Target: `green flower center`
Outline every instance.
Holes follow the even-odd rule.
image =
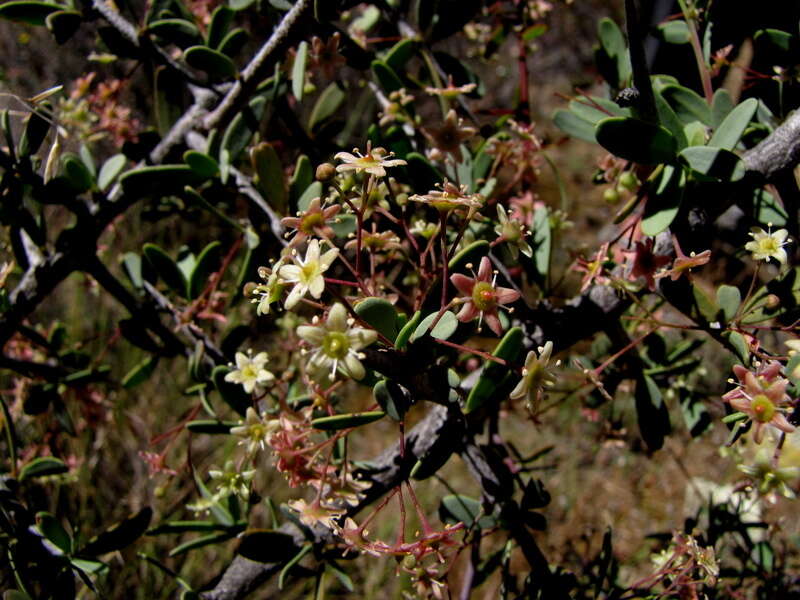
[[[242,377],[247,380],[252,379],[258,379],[258,373],[257,369],[255,369],[253,365],[249,364],[241,369]]]
[[[302,283],[309,284],[313,279],[319,275],[319,265],[317,261],[310,261],[305,264],[301,267],[300,280]]]
[[[322,346],[322,350],[329,358],[336,359],[343,359],[347,354],[350,348],[350,344],[345,333],[339,332],[328,332],[325,336]]]
[[[496,304],[495,288],[489,282],[477,282],[473,289],[472,298],[473,302],[478,309],[483,312],[488,311],[494,308]]]
[[[766,395],[760,394],[753,398],[751,405],[755,420],[761,423],[767,423],[771,421],[775,414],[776,410],[775,406]]]
[[[502,230],[502,235],[507,241],[512,243],[517,242],[521,239],[521,227],[519,223],[515,222],[508,222],[503,225]]]
[[[769,236],[768,237],[762,238],[759,243],[760,250],[764,253],[772,254],[778,251],[780,247],[777,241],[773,237]]]
[[[324,226],[324,217],[322,213],[314,212],[315,213],[306,214],[301,220],[299,229],[302,233],[309,234],[313,234],[316,228]]]

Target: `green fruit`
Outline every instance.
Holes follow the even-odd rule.
[[[608,204],[612,205],[617,204],[620,200],[620,194],[615,188],[609,188],[604,191],[603,196],[604,201]]]
[[[625,189],[633,191],[639,188],[640,182],[634,173],[627,171],[620,176],[619,181],[619,186]]]

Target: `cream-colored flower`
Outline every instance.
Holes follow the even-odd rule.
[[[266,417],[260,417],[253,407],[248,407],[246,413],[245,420],[241,425],[230,428],[230,434],[243,438],[239,445],[246,444],[248,453],[253,454],[259,449],[264,450],[272,434],[276,432],[280,427],[279,419],[270,419]]]
[[[333,248],[320,255],[320,245],[318,240],[314,239],[308,245],[305,258],[301,258],[295,253],[292,258],[293,264],[283,265],[278,271],[279,278],[285,283],[293,284],[294,286],[285,301],[285,309],[291,309],[309,292],[313,298],[319,299],[324,291],[325,283],[323,274],[330,266],[338,255],[339,249]]]
[[[745,249],[751,252],[755,260],[763,260],[767,261],[771,258],[776,259],[781,265],[785,265],[788,257],[784,247],[788,242],[788,231],[785,229],[780,229],[774,232],[771,231],[772,225],[770,222],[767,232],[759,227],[752,228],[750,234],[754,239],[745,245]]]
[[[321,324],[316,316],[313,321],[314,325],[305,325],[297,328],[297,335],[317,348],[309,361],[309,370],[313,376],[318,377],[328,371],[331,381],[335,378],[337,369],[347,376],[360,381],[365,375],[365,369],[360,360],[358,351],[372,344],[377,338],[377,331],[352,326],[352,321],[348,322],[346,308],[337,302],[331,309],[325,322]]]
[[[262,386],[274,380],[274,375],[263,367],[268,362],[269,358],[267,352],[261,352],[254,356],[248,350],[248,353],[237,352],[235,356],[236,365],[236,369],[228,373],[225,377],[225,381],[242,385],[247,393],[251,393],[254,391],[260,392]]]
[[[335,155],[335,159],[343,161],[343,164],[338,165],[335,169],[339,172],[343,172],[353,170],[357,172],[365,171],[370,174],[378,177],[382,177],[386,175],[385,167],[405,165],[407,161],[399,159],[387,159],[394,153],[387,153],[385,149],[381,147],[371,148],[371,142],[367,142],[366,154],[362,155],[358,149],[354,149],[353,154],[345,152],[340,152]]]
[[[479,194],[469,194],[465,185],[458,186],[446,180],[445,179],[444,183],[436,185],[442,190],[433,190],[424,195],[413,195],[409,197],[409,200],[430,205],[442,213],[447,213],[453,210],[461,208],[467,208],[471,211],[475,210],[481,207],[483,203],[482,198]]]
[[[511,393],[509,398],[518,399],[527,396],[527,404],[530,411],[534,412],[539,408],[544,387],[552,385],[554,381],[554,377],[548,370],[553,345],[552,341],[547,341],[544,346],[538,348],[539,356],[534,350],[528,353],[522,373],[522,378]],[[558,360],[555,365],[559,365]]]
[[[215,497],[222,498],[232,495],[236,495],[243,499],[247,499],[249,495],[249,487],[256,471],[255,469],[240,472],[236,470],[232,461],[227,461],[223,469],[217,469],[213,468],[209,469],[209,474],[216,484],[216,492]]]
[[[257,274],[266,282],[253,287],[251,294],[255,297],[250,301],[257,304],[257,316],[269,314],[271,304],[278,301],[282,295],[284,286],[278,277],[278,272],[281,262],[271,268],[259,267]]]
[[[497,212],[499,224],[495,228],[495,232],[499,235],[501,239],[507,243],[513,258],[518,259],[520,250],[526,257],[532,257],[533,252],[532,249],[525,239],[527,232],[523,223],[517,220],[509,219],[508,215],[504,207],[499,204],[497,206]]]
[[[300,521],[307,526],[311,527],[318,523],[323,525],[329,529],[333,530],[336,526],[335,520],[343,515],[345,511],[327,507],[318,499],[309,504],[303,499],[287,502],[290,509],[299,513]]]

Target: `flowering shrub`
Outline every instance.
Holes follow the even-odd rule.
[[[0,151],[4,263],[0,275],[4,450],[0,524],[9,561],[3,572],[13,598],[125,595],[114,569],[137,560],[159,596],[181,587],[184,597],[239,598],[270,584],[273,593],[337,590],[365,594],[348,566],[357,557],[390,562],[405,597],[467,597],[481,586],[509,598],[773,597],[799,592],[790,568],[798,549],[782,549],[779,528],[746,520],[748,502],[784,506],[795,498],[797,466],[791,463],[800,372],[800,272],[796,264],[798,118],[782,114],[796,92],[795,33],[769,28],[751,32],[775,75],[761,75],[712,33],[721,8],[701,0],[680,0],[681,12],[655,26],[664,56],[691,55],[693,69],[653,74],[635,0],[625,1],[626,33],[608,17],[598,21],[597,81],[573,94],[545,125],[534,122],[529,94],[531,58],[557,12],[577,10],[570,2],[336,2],[232,0],[226,4],[161,0],[142,7],[15,0],[0,4],[0,18],[47,28],[66,49],[78,29],[97,33],[95,60],[109,65],[105,82],[97,71],[17,102],[25,109],[0,113],[5,145]],[[679,529],[662,535],[647,574],[623,574],[612,530],[578,563],[550,548],[547,516],[568,506],[556,476],[551,487],[532,439],[557,429],[562,417],[598,425],[603,448],[623,446],[651,461],[670,451],[669,438],[721,448],[719,460],[733,462],[739,479],[724,498],[710,494]],[[129,472],[147,469],[154,491],[131,515],[86,519],[65,499],[115,445],[113,421],[142,432],[137,454],[107,486],[130,489]],[[594,223],[588,247],[569,237],[582,210],[564,183],[563,166],[577,142],[590,142],[606,224]],[[517,66],[515,100],[500,107],[477,70],[512,47]],[[88,334],[86,306],[96,298],[125,312],[107,329]],[[48,310],[63,289],[80,281],[80,296],[63,325]],[[149,404],[166,396],[172,412],[145,422]],[[135,234],[121,233],[134,222],[149,224]],[[743,70],[748,85],[730,83]]]

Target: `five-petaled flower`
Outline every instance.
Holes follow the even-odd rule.
[[[625,251],[634,258],[630,273],[631,279],[644,278],[647,286],[650,291],[655,291],[655,276],[657,271],[662,267],[668,264],[671,260],[669,256],[654,253],[654,249],[655,241],[651,236],[644,241],[637,241],[633,251]]]
[[[274,375],[263,366],[270,360],[266,352],[261,352],[253,356],[249,350],[248,353],[237,352],[235,356],[236,369],[229,372],[225,377],[225,381],[242,385],[246,393],[251,393],[256,391],[258,394],[264,385],[274,380]]]
[[[332,381],[335,377],[337,369],[347,376],[360,381],[367,373],[360,360],[361,356],[358,351],[372,344],[377,338],[377,331],[359,327],[352,327],[352,321],[348,321],[346,308],[337,302],[331,309],[324,323],[320,323],[318,317],[313,318],[312,325],[304,325],[297,328],[298,336],[316,347],[309,362],[309,371],[313,377],[319,377],[327,372]]]
[[[292,258],[293,264],[282,265],[278,272],[279,278],[285,283],[293,284],[294,286],[285,301],[285,309],[291,309],[309,292],[314,299],[319,299],[324,291],[325,283],[323,274],[330,266],[339,254],[338,248],[333,248],[320,255],[320,245],[318,240],[314,239],[309,242],[304,260],[295,253]]]
[[[309,204],[308,208],[304,211],[298,212],[296,217],[286,217],[281,219],[281,223],[288,228],[296,230],[289,245],[296,246],[310,236],[316,234],[326,238],[331,238],[335,234],[327,222],[341,211],[341,205],[332,205],[325,208],[321,208],[321,198],[315,197]]]
[[[745,245],[745,249],[751,252],[755,260],[761,260],[768,261],[771,257],[778,261],[781,265],[785,265],[787,261],[787,253],[784,247],[788,242],[788,232],[785,228],[772,232],[772,224],[770,223],[766,232],[760,227],[753,227],[750,233],[753,239]]]
[[[482,207],[482,197],[478,194],[469,194],[465,185],[458,186],[446,180],[441,184],[437,184],[440,190],[433,190],[424,195],[413,195],[409,197],[409,200],[430,205],[441,213],[446,213],[459,208],[469,208],[471,211]]]
[[[439,150],[450,154],[458,163],[464,159],[460,148],[462,143],[473,136],[477,133],[477,129],[473,127],[464,125],[463,120],[457,116],[455,110],[451,109],[447,114],[444,122],[440,128],[421,128],[422,132],[429,142]]]
[[[534,351],[530,351],[526,358],[521,379],[509,395],[511,399],[527,398],[527,405],[530,411],[535,413],[538,409],[544,388],[554,383],[554,377],[548,370],[553,347],[552,341],[547,341],[544,346],[538,348],[539,355]]]
[[[502,335],[502,327],[498,315],[498,308],[515,301],[520,297],[520,293],[510,288],[496,286],[496,275],[492,273],[491,263],[488,257],[484,256],[481,261],[477,276],[471,278],[461,274],[454,274],[450,277],[451,281],[460,293],[464,295],[464,304],[457,316],[458,320],[465,322],[471,321],[478,317],[485,321],[496,335]]]
[[[245,421],[241,425],[230,428],[230,433],[235,436],[243,438],[239,445],[246,444],[248,453],[253,454],[259,449],[264,450],[269,440],[270,436],[280,428],[279,420],[265,417],[260,417],[253,407],[248,407],[246,412]]]
[[[234,466],[233,461],[227,461],[223,469],[218,469],[213,467],[209,469],[209,476],[216,482],[217,490],[215,496],[218,498],[223,498],[233,494],[245,500],[249,495],[249,487],[256,471],[255,469],[242,471],[240,473]]]
[[[520,250],[527,257],[532,257],[532,249],[525,239],[527,232],[522,222],[514,219],[510,219],[504,207],[498,204],[497,209],[499,223],[495,228],[495,232],[499,235],[498,241],[504,241],[508,243],[508,246],[514,260],[518,259]]]
[[[362,155],[358,149],[353,150],[354,154],[344,152],[340,152],[335,155],[336,160],[340,160],[344,163],[339,165],[335,168],[339,172],[343,172],[353,170],[357,172],[365,171],[365,172],[378,177],[382,177],[386,175],[385,167],[391,167],[405,165],[407,161],[400,159],[389,159],[394,153],[387,153],[385,149],[381,147],[371,148],[371,142],[367,142],[366,154]]]
[[[251,293],[255,297],[250,301],[257,304],[257,315],[264,315],[269,314],[271,304],[278,301],[282,294],[284,286],[278,276],[279,263],[271,269],[263,266],[258,268],[258,275],[266,282],[254,286]]]
[[[723,400],[729,403],[734,409],[743,413],[749,417],[754,425],[754,440],[757,444],[761,443],[766,425],[770,425],[785,433],[792,433],[796,427],[790,423],[783,412],[789,400],[786,390],[789,383],[787,379],[781,376],[781,363],[777,361],[771,361],[766,364],[760,364],[755,373],[740,365],[734,365],[733,370],[739,381],[737,387],[723,395]]]

